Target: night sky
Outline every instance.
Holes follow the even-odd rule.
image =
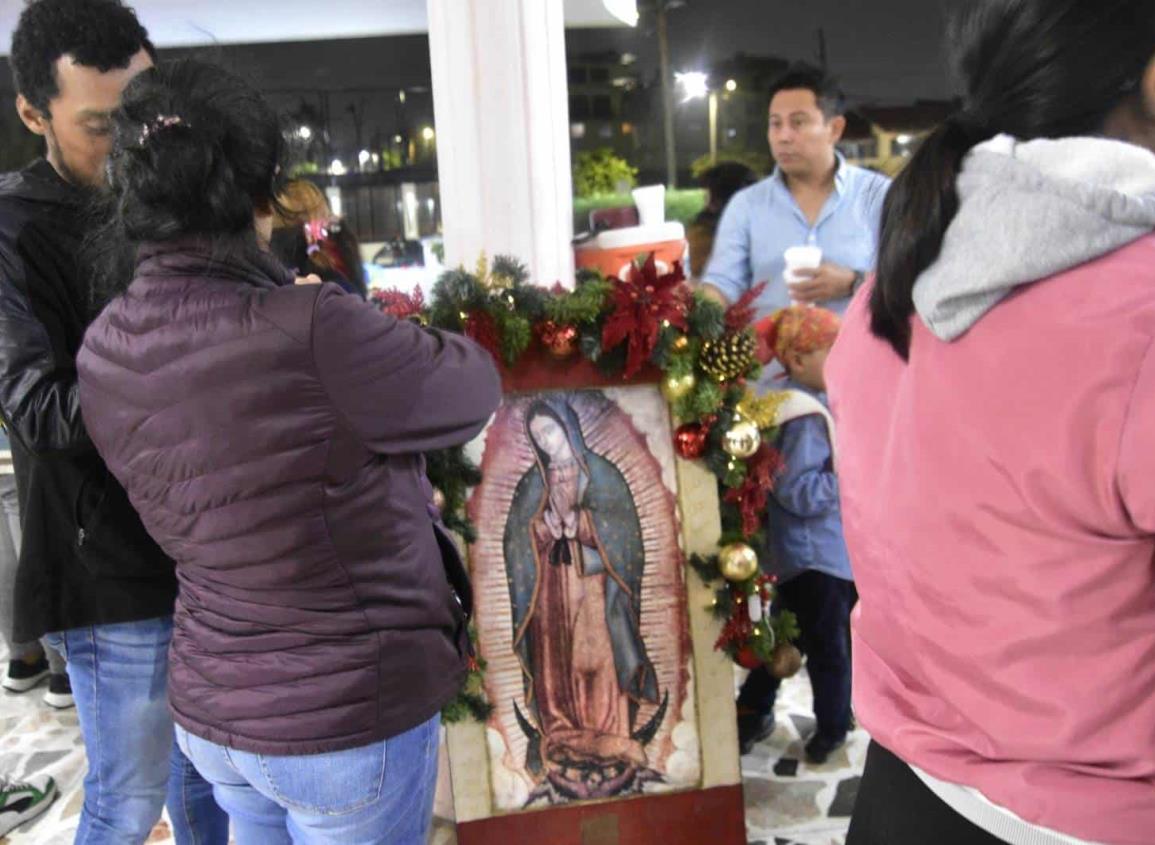
[[[854,103],[904,104],[918,98],[947,98],[951,93],[943,55],[945,9],[955,7],[966,0],[688,0],[686,6],[670,13],[671,60],[676,70],[698,70],[735,54],[816,60],[819,28],[825,29],[829,63]],[[238,70],[270,94],[278,107],[290,111],[303,100],[317,102],[316,89],[329,90],[332,126],[342,147],[354,143],[348,105],[364,109],[364,144],[375,128],[391,134],[401,117],[395,89],[409,88],[404,114],[409,121],[432,122],[428,45],[425,36],[402,37],[272,45],[232,46],[207,50],[206,56]],[[656,37],[644,26],[638,29],[569,30],[566,45],[570,55],[611,49],[636,54],[643,79],[656,80],[658,73]],[[10,86],[10,75],[0,59],[0,92]]]
[[[850,96],[858,102],[903,103],[919,98],[948,98],[951,93],[943,52],[946,11],[959,6],[966,0],[689,0],[686,6],[669,14],[672,63],[679,70],[704,69],[710,62],[739,52],[813,61],[817,58],[818,28],[825,28],[829,63]],[[643,65],[657,71],[657,42],[641,30],[570,31],[568,38],[569,49],[596,50],[601,44],[636,53]]]

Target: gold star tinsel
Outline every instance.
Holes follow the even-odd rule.
[[[508,289],[513,286],[514,280],[505,274],[491,272],[487,253],[483,251],[480,255],[475,269],[475,273],[478,280],[483,287],[492,292],[500,292]]]
[[[776,427],[778,414],[782,406],[789,398],[789,391],[774,391],[760,397],[748,391],[736,407],[736,412],[742,417],[752,422],[761,430],[770,429]]]

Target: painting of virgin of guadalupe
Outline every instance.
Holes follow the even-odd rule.
[[[477,513],[480,537],[475,547],[475,579],[484,595],[478,613],[482,655],[490,666],[496,726],[504,741],[502,766],[522,777],[526,793],[519,806],[590,800],[675,788],[696,770],[696,735],[687,685],[690,664],[673,489],[661,460],[672,464],[672,454],[655,456],[651,446],[669,441],[668,411],[655,389],[619,389],[632,414],[602,391],[554,392],[508,398],[487,436],[483,470],[486,480],[474,496],[479,512],[487,498],[496,518]],[[489,589],[495,568],[504,588],[499,598]],[[645,437],[658,423],[665,436]],[[489,600],[501,603],[495,614],[486,612]]]

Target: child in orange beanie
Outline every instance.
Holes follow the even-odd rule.
[[[786,371],[786,389],[777,413],[778,433],[775,445],[784,459],[785,468],[777,478],[767,508],[767,550],[765,570],[778,578],[778,604],[796,614],[802,633],[798,645],[805,655],[814,696],[816,731],[806,744],[806,757],[812,764],[823,764],[832,752],[845,743],[851,720],[851,674],[849,644],[849,614],[857,598],[843,535],[837,478],[834,467],[833,423],[825,403],[824,363],[841,326],[838,316],[820,307],[794,306],[779,311],[755,325],[762,364],[778,360]],[[739,695],[739,735],[743,755],[774,730],[773,708],[779,683],[764,666],[751,672]]]

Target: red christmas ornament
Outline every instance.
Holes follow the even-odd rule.
[[[540,336],[543,345],[551,356],[559,360],[569,358],[578,351],[579,334],[577,328],[572,325],[559,325],[551,321],[547,321],[541,325]]]
[[[741,666],[749,670],[753,670],[760,667],[764,664],[750,645],[745,645],[736,652],[734,660]]]
[[[675,448],[678,455],[684,459],[693,460],[701,457],[706,452],[708,429],[700,423],[687,423],[677,429],[675,435]]]
[[[632,266],[627,280],[613,279],[613,291],[610,297],[614,309],[603,326],[602,347],[609,350],[627,341],[627,359],[624,375],[627,379],[637,374],[648,361],[654,350],[664,322],[684,332],[688,330],[687,318],[689,290],[684,284],[685,278],[680,263],[675,263],[673,271],[661,276],[657,273],[655,255],[651,253],[642,267]]]

